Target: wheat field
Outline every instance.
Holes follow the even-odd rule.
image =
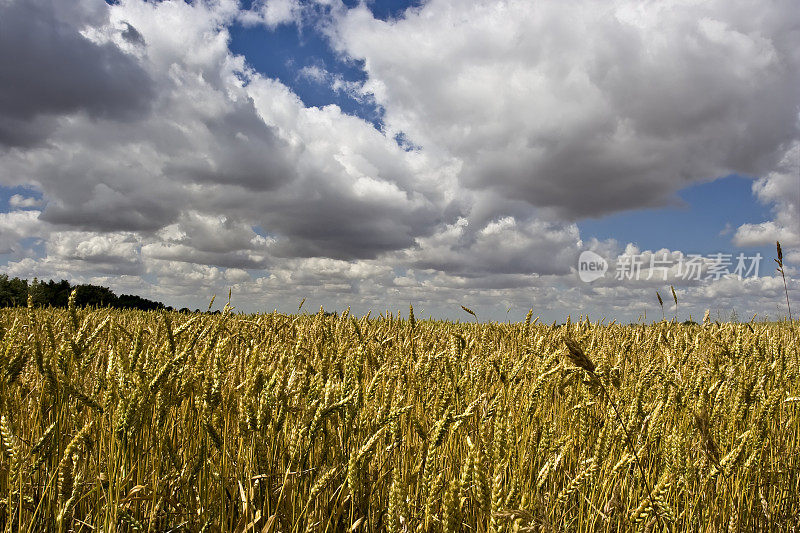
[[[548,326],[528,319],[519,323],[453,323],[383,315],[376,317],[264,314],[198,314],[80,309],[72,305],[67,309],[0,309],[0,425],[2,448],[0,471],[0,529],[4,531],[234,531],[239,532],[370,531],[408,532],[789,531],[800,521],[800,430],[797,333],[788,322],[625,325],[577,322]]]

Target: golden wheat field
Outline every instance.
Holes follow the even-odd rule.
[[[516,324],[419,321],[392,316],[240,315],[226,311],[218,315],[76,309],[65,310],[22,308],[0,310],[0,403],[2,442],[0,473],[0,525],[3,531],[272,531],[506,532],[613,531],[790,531],[800,520],[800,414],[797,339],[789,323],[606,325],[584,321],[548,326],[527,320]]]

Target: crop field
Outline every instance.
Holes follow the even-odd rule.
[[[65,309],[0,309],[0,424],[2,447],[0,470],[0,531],[232,531],[241,532],[364,531],[415,532],[704,531],[789,531],[800,522],[800,397],[798,333],[788,322],[625,325],[581,321],[549,326],[528,319],[519,323],[458,323],[407,318],[268,314],[189,314],[75,308]]]

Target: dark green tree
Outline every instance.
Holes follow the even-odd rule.
[[[66,307],[73,288],[77,290],[76,297],[76,305],[83,307],[88,306],[146,310],[173,309],[160,302],[150,300],[134,295],[123,295],[118,297],[107,287],[88,284],[78,285],[74,287],[65,279],[58,282],[51,280],[47,282],[41,281],[36,278],[29,284],[27,280],[16,278],[11,279],[5,274],[0,274],[0,307],[26,306],[29,294],[35,306],[42,307]]]
[[[11,280],[5,273],[0,276],[0,306],[9,307],[24,305],[27,303],[28,287],[27,280],[22,280],[16,277]]]
[[[50,306],[57,307],[66,307],[69,295],[72,288],[67,280],[63,280],[56,282],[52,280],[45,282],[35,278],[29,287],[29,293],[33,301],[34,305],[42,307]]]
[[[127,309],[154,310],[164,309],[164,305],[160,302],[149,300],[136,295],[129,295],[123,294],[118,298],[116,307]]]
[[[102,307],[117,307],[118,298],[109,288],[95,285],[79,285],[75,287],[77,291],[75,301],[77,305],[83,307],[87,306]]]

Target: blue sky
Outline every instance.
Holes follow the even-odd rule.
[[[769,208],[755,201],[752,192],[753,179],[737,176],[726,176],[710,182],[691,186],[677,192],[676,206],[653,209],[638,210],[612,215],[599,219],[588,219],[578,223],[583,232],[601,239],[611,238],[636,244],[640,249],[681,249],[689,253],[709,253],[739,249],[731,245],[734,229],[743,223],[758,223],[770,217]],[[774,246],[742,246],[741,249],[750,253],[774,254]]]
[[[338,106],[346,113],[356,115],[370,122],[380,129],[382,125],[382,111],[374,102],[354,99],[344,92],[335,90],[328,84],[313,80],[302,74],[303,67],[316,67],[336,75],[349,82],[363,83],[366,79],[362,61],[344,57],[333,49],[329,39],[314,26],[320,19],[315,19],[298,24],[281,24],[266,30],[263,26],[251,26],[236,22],[230,26],[230,51],[245,56],[249,65],[265,76],[277,79],[292,89],[305,105],[320,107],[333,104]],[[377,20],[392,20],[402,16],[407,9],[421,6],[422,2],[387,0],[365,4]],[[359,5],[359,1],[351,0],[343,4],[354,8]],[[253,7],[253,1],[245,1],[240,5],[245,9]]]
[[[250,66],[265,76],[277,79],[291,88],[301,98],[305,105],[320,107],[333,104],[338,105],[345,112],[357,115],[379,124],[379,111],[373,106],[356,101],[345,93],[333,90],[330,85],[310,79],[302,74],[303,67],[316,67],[342,76],[345,80],[355,82],[364,82],[365,75],[358,62],[342,60],[330,47],[324,36],[310,28],[299,29],[296,25],[280,25],[273,29],[265,31],[264,27],[246,27],[239,23],[231,26],[230,31],[231,37],[230,48],[232,52],[245,56]]]
[[[700,315],[707,308],[775,316],[781,284],[765,259],[759,280],[727,277],[689,281],[671,270],[668,279],[617,280],[614,267],[636,256],[741,253],[773,257],[775,239],[783,242],[792,295],[800,253],[799,95],[798,37],[784,21],[800,21],[792,1],[726,3],[715,0],[701,7],[669,2],[645,6],[623,0],[601,13],[589,2],[543,4],[493,1],[213,0],[122,0],[99,5],[55,4],[42,0],[12,0],[0,7],[0,45],[11,52],[0,63],[0,75],[20,82],[0,89],[0,267],[9,275],[94,282],[180,306],[202,307],[212,294],[233,290],[243,310],[292,309],[305,297],[309,308],[398,309],[412,304],[432,316],[460,318],[460,304],[480,309],[482,318],[522,317],[530,307],[549,320],[582,313],[635,321],[645,308],[655,309],[654,292],[676,285],[686,314]],[[578,256],[587,250],[602,256],[611,271],[598,280],[583,281],[577,270]]]

